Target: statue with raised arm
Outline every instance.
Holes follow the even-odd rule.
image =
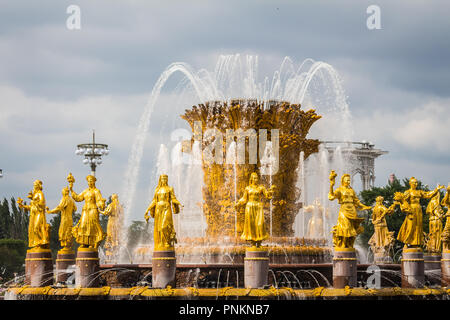
[[[59,239],[62,249],[59,253],[72,253],[73,237],[72,233],[73,223],[73,214],[77,209],[76,205],[74,201],[69,194],[69,188],[65,187],[62,190],[62,198],[58,206],[51,210],[48,210],[47,213],[54,214],[61,213],[61,220],[59,229],[58,234]]]
[[[443,186],[438,186],[435,190],[427,192],[422,190],[417,190],[418,183],[416,177],[411,177],[409,181],[410,188],[403,193],[403,202],[407,202],[408,206],[403,205],[407,208],[405,219],[397,235],[397,239],[405,244],[405,248],[414,247],[420,247],[424,244],[423,225],[423,216],[420,201],[422,198],[427,199],[434,197]]]
[[[30,212],[29,216],[28,239],[28,245],[30,249],[30,252],[38,252],[43,249],[48,250],[50,241],[50,225],[46,221],[45,210],[46,212],[46,203],[42,188],[42,181],[38,180],[35,180],[33,186],[33,190],[27,195],[30,200],[30,205],[23,205],[23,199],[18,198],[17,202],[20,208]]]
[[[316,198],[313,204],[303,208],[304,213],[312,213],[312,215],[308,222],[307,233],[307,238],[324,238],[324,217],[329,220],[330,213],[328,208],[325,209],[320,202],[319,198]]]
[[[176,199],[173,188],[168,185],[168,176],[164,174],[160,175],[157,187],[156,187],[153,199],[146,211],[144,216],[147,223],[150,216],[154,219],[154,246],[155,250],[174,250],[174,245],[177,241],[173,220],[173,214],[179,214],[181,205],[180,202]]]
[[[79,243],[81,248],[86,248],[97,249],[99,244],[105,237],[105,235],[100,225],[99,218],[99,210],[103,210],[105,206],[105,199],[103,199],[99,189],[97,189],[95,185],[96,179],[94,175],[88,175],[86,179],[88,183],[88,187],[78,195],[73,189],[74,180],[72,175],[70,174],[68,178],[72,198],[78,202],[84,201],[85,203],[82,210],[80,219],[77,224],[73,227],[72,232],[77,243]]]
[[[449,220],[450,214],[450,183],[447,188],[446,193],[443,199],[442,198],[441,206],[443,207],[447,207],[447,211],[445,215],[445,217],[447,217],[445,225],[441,238],[443,250],[448,251],[450,250],[450,218]]]
[[[256,172],[252,172],[250,176],[249,185],[245,188],[243,196],[236,204],[236,207],[245,206],[245,210],[243,232],[241,236],[241,239],[251,242],[252,246],[259,247],[261,246],[261,242],[269,237],[266,227],[263,208],[263,197],[271,200],[275,186],[271,186],[268,191],[264,186],[259,184],[259,178]]]
[[[374,226],[374,233],[368,242],[376,258],[380,259],[387,256],[391,247],[394,243],[395,239],[393,235],[395,233],[389,231],[387,225],[386,218],[385,220],[386,215],[390,215],[394,212],[395,204],[393,204],[388,208],[383,205],[384,198],[381,195],[376,198],[376,203],[373,208],[372,217],[372,222]]]
[[[341,178],[341,185],[335,190],[333,190],[337,174],[332,170],[329,177],[330,181],[330,188],[328,196],[330,201],[337,199],[340,206],[337,223],[333,228],[333,244],[335,248],[344,249],[342,248],[350,249],[354,248],[354,243],[357,235],[363,232],[364,228],[360,225],[364,218],[358,217],[357,210],[370,210],[372,208],[361,203],[357,197],[355,192],[350,185],[351,180],[349,174],[343,174]]]
[[[123,210],[123,206],[119,203],[118,194],[112,194],[111,198],[111,202],[103,212],[100,212],[108,217],[107,232],[105,243],[106,255],[114,255],[116,250],[119,245],[119,238],[122,221]]]

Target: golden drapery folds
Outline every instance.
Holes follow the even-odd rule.
[[[30,200],[30,205],[23,205],[23,199],[18,198],[17,202],[20,208],[30,212],[29,218],[28,239],[29,246],[32,251],[38,251],[42,249],[49,249],[50,237],[50,225],[46,221],[45,211],[46,209],[46,203],[42,188],[42,181],[38,180],[35,180],[32,191],[29,193],[28,197]]]
[[[81,217],[77,224],[73,228],[73,235],[77,243],[79,243],[82,248],[92,248],[97,249],[100,242],[105,238],[105,234],[102,229],[99,222],[99,209],[103,210],[105,206],[105,199],[103,199],[99,189],[97,189],[95,185],[96,179],[94,175],[88,175],[86,179],[88,183],[88,188],[83,191],[82,193],[78,194],[72,189],[73,183],[68,180],[70,184],[70,189],[72,197],[75,201],[80,202],[84,201],[85,203],[82,209]]]
[[[110,255],[115,251],[119,244],[119,238],[121,227],[123,211],[123,207],[119,202],[118,195],[114,193],[111,197],[111,202],[103,212],[100,212],[108,217],[107,232],[105,243],[105,248]]]
[[[269,233],[267,232],[264,215],[263,204],[263,197],[271,200],[274,187],[273,185],[268,191],[264,186],[259,184],[259,178],[256,172],[253,172],[250,176],[249,185],[245,188],[243,196],[236,205],[237,208],[241,206],[245,205],[245,211],[243,231],[241,239],[249,241],[255,246],[259,247],[262,241],[269,237]]]
[[[374,253],[382,254],[386,254],[388,250],[393,244],[395,240],[393,233],[389,231],[385,217],[386,215],[390,215],[394,212],[395,204],[394,204],[387,208],[383,205],[384,198],[381,196],[376,197],[376,203],[373,209],[372,218],[372,222],[374,226],[374,233],[369,241],[369,245],[371,246]]]
[[[408,208],[406,211],[406,217],[397,235],[397,239],[405,244],[406,247],[419,247],[424,244],[423,227],[423,218],[422,209],[420,203],[420,198],[428,199],[435,196],[443,186],[438,186],[435,190],[427,192],[422,190],[417,190],[418,183],[416,178],[412,177],[409,179],[410,189],[404,192],[402,201],[404,208]]]
[[[73,199],[69,196],[69,188],[65,187],[62,190],[62,198],[58,206],[53,209],[48,211],[48,213],[55,214],[61,212],[61,220],[58,235],[61,246],[63,249],[63,251],[72,252],[73,237],[72,233],[73,223],[73,214],[77,209],[76,205]]]
[[[148,223],[149,213],[152,218],[154,218],[154,249],[158,251],[167,250],[174,250],[174,245],[177,241],[173,220],[173,213],[178,214],[180,211],[181,204],[176,198],[172,187],[168,186],[168,176],[164,174],[160,175],[157,187],[156,187],[153,199],[146,211],[144,217]]]
[[[447,207],[447,212],[444,217],[447,217],[446,222],[441,238],[443,250],[450,250],[450,218],[449,220],[450,214],[450,184],[447,188],[446,193],[443,199],[442,198],[441,206],[443,207]]]
[[[355,192],[350,185],[350,174],[345,174],[341,176],[341,185],[335,190],[333,190],[337,174],[332,170],[330,174],[330,188],[328,196],[330,201],[337,199],[339,204],[341,205],[339,210],[337,223],[333,228],[333,244],[335,248],[342,248],[352,249],[357,235],[363,232],[364,228],[360,225],[364,218],[358,217],[357,210],[370,210],[372,208],[361,203],[357,197]]]

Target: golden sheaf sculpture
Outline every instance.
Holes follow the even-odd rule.
[[[181,204],[176,198],[172,187],[168,186],[168,176],[164,174],[160,175],[157,187],[156,187],[153,199],[145,213],[145,219],[148,223],[149,213],[152,218],[154,218],[154,249],[158,251],[167,250],[174,250],[174,245],[177,241],[173,220],[173,213],[178,214],[180,211]]]
[[[46,221],[45,211],[46,209],[46,203],[42,188],[42,181],[38,180],[35,180],[33,186],[33,190],[27,195],[30,200],[30,205],[23,205],[23,199],[18,198],[17,202],[20,208],[30,212],[29,216],[28,239],[28,245],[30,249],[30,252],[37,252],[41,250],[48,250],[50,241],[50,225]]]
[[[275,186],[273,184],[268,191],[264,186],[259,184],[259,178],[256,172],[253,172],[250,176],[249,185],[245,188],[243,196],[236,204],[237,208],[245,205],[245,211],[243,231],[240,239],[250,241],[253,246],[260,247],[262,241],[269,237],[266,227],[263,206],[263,197],[271,200]]]
[[[357,235],[363,232],[364,228],[360,225],[364,218],[358,217],[357,210],[370,210],[372,208],[361,203],[357,197],[355,191],[351,188],[350,183],[351,179],[349,174],[343,174],[341,178],[341,185],[335,190],[333,190],[335,179],[337,175],[334,170],[332,170],[329,177],[330,183],[330,188],[328,198],[331,201],[337,199],[340,206],[337,223],[333,228],[333,244],[335,248],[346,249],[350,249],[354,247],[354,243]]]

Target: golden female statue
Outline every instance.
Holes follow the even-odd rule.
[[[305,206],[303,209],[305,213],[313,213],[308,223],[307,234],[307,238],[324,238],[324,225],[323,216],[325,213],[325,218],[328,219],[330,214],[329,213],[329,208],[324,208],[321,204],[318,198],[315,198],[313,205]]]
[[[88,175],[86,179],[88,183],[88,187],[82,193],[78,194],[73,190],[73,183],[74,179],[69,175],[68,180],[70,184],[70,189],[72,197],[75,201],[80,202],[85,201],[82,211],[80,219],[72,231],[74,237],[77,243],[79,243],[81,248],[88,248],[97,249],[99,244],[105,237],[105,235],[99,223],[99,210],[103,210],[105,206],[105,199],[103,199],[99,189],[97,189],[95,185],[96,179],[94,175]]]
[[[423,229],[423,218],[422,209],[420,203],[420,199],[424,198],[427,199],[434,197],[443,186],[438,186],[435,190],[427,192],[421,190],[417,190],[418,183],[416,178],[411,177],[409,183],[411,188],[403,193],[404,201],[408,203],[409,207],[407,211],[407,215],[398,233],[397,239],[405,244],[405,247],[419,247],[424,244]]]
[[[107,234],[105,242],[105,247],[107,250],[114,251],[118,247],[119,243],[119,235],[122,219],[123,207],[119,202],[117,194],[112,194],[111,198],[111,202],[103,212],[101,213],[109,217],[107,227]]]
[[[30,212],[28,232],[28,240],[31,251],[38,251],[42,249],[49,249],[50,237],[49,233],[50,229],[50,225],[46,223],[46,218],[45,214],[46,206],[45,198],[42,189],[42,181],[38,180],[35,180],[32,191],[29,193],[28,197],[30,200],[30,205],[23,205],[23,199],[18,198],[17,202],[20,208]]]
[[[72,252],[73,237],[72,233],[73,221],[73,214],[77,209],[76,205],[73,199],[69,195],[69,190],[66,186],[62,190],[62,199],[57,207],[46,212],[52,214],[61,213],[61,220],[58,235],[60,243],[62,248],[61,253],[66,252]]]
[[[426,213],[429,214],[429,231],[428,240],[426,244],[427,252],[432,253],[440,253],[442,248],[441,238],[443,226],[442,221],[444,214],[444,212],[440,204],[440,193],[438,192],[430,201],[426,209]]]
[[[179,214],[181,203],[176,199],[173,188],[168,185],[168,176],[164,174],[159,177],[158,185],[155,190],[153,199],[146,211],[144,216],[146,221],[148,222],[149,217],[148,213],[150,213],[151,217],[155,219],[154,224],[154,246],[155,250],[173,250],[176,242],[176,234],[174,226],[172,213]]]
[[[446,215],[445,213],[445,217],[447,217],[446,222],[441,238],[443,249],[447,251],[450,250],[450,218],[449,220],[450,214],[450,183],[447,188],[445,196],[442,200],[441,205],[443,207],[447,207],[448,209]]]
[[[385,217],[386,215],[390,215],[394,212],[395,204],[393,204],[387,209],[383,204],[384,199],[381,195],[376,198],[376,203],[373,209],[372,218],[372,222],[374,226],[374,233],[370,239],[368,244],[372,247],[372,251],[376,254],[385,254],[393,244],[395,240],[393,233],[388,230],[387,223]]]
[[[370,210],[372,208],[361,203],[357,197],[355,192],[350,185],[350,174],[345,174],[341,176],[341,185],[335,190],[333,190],[337,174],[332,170],[330,174],[330,188],[328,196],[330,201],[337,199],[341,206],[339,210],[337,224],[333,228],[333,245],[337,248],[353,248],[355,239],[358,234],[362,233],[364,229],[360,224],[364,219],[357,216],[357,210]]]
[[[245,188],[243,197],[236,203],[236,207],[245,205],[245,211],[243,231],[240,239],[250,241],[253,246],[260,247],[262,241],[268,238],[269,235],[266,229],[263,207],[263,196],[268,199],[272,198],[274,188],[275,188],[274,184],[268,191],[264,186],[259,184],[259,178],[256,172],[253,172],[250,176],[249,185]]]

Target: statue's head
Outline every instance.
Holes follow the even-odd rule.
[[[158,187],[167,186],[168,184],[168,175],[164,174],[160,175],[158,183]]]
[[[377,196],[375,200],[376,200],[376,203],[380,203],[379,204],[383,202],[384,201],[384,197],[380,196]]]
[[[112,193],[111,198],[113,201],[117,201],[118,199],[118,195],[117,194],[113,194]]]
[[[346,186],[344,187],[349,187],[351,182],[351,178],[349,174],[343,174],[341,178],[341,185]]]
[[[96,177],[92,175],[88,175],[86,178],[89,187],[95,187]]]
[[[258,184],[259,182],[259,178],[257,173],[255,172],[253,172],[252,174],[251,172],[250,179],[249,183],[252,184]]]
[[[320,204],[320,200],[317,196],[314,200],[314,205],[319,206]]]
[[[42,181],[40,180],[35,180],[33,185],[35,190],[42,190]]]
[[[65,186],[62,190],[62,195],[64,196],[68,196],[69,194],[69,189],[66,187]]]
[[[415,177],[411,177],[409,181],[409,186],[410,184],[411,189],[415,190],[417,188],[418,184],[418,182],[416,178]]]

